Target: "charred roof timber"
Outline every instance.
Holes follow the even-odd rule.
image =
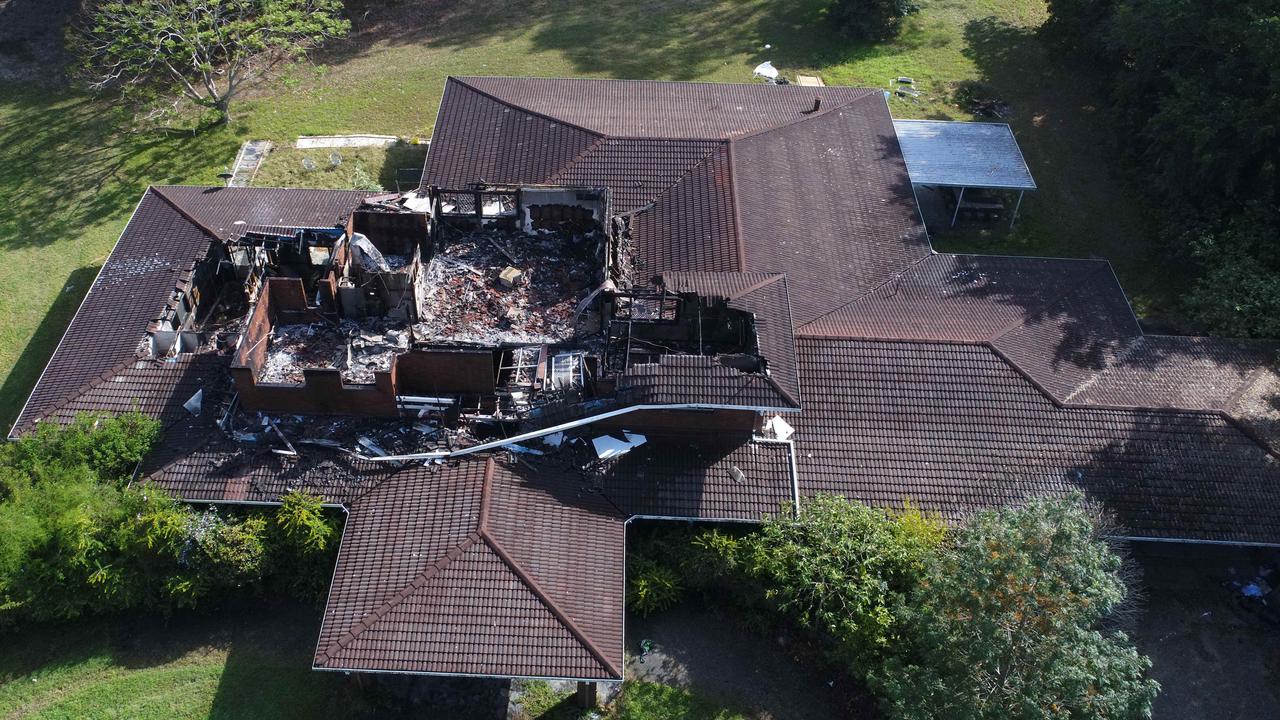
[[[371,196],[331,227],[294,229],[254,226],[215,244],[176,290],[164,317],[153,325],[146,351],[155,358],[202,352],[229,353],[238,411],[420,419],[438,435],[442,426],[465,429],[455,444],[482,440],[503,424],[526,430],[641,404],[792,409],[790,399],[742,395],[738,384],[770,376],[770,359],[763,355],[755,313],[714,294],[700,295],[697,287],[665,287],[661,278],[633,286],[625,217],[610,217],[609,190],[595,187],[471,185],[459,188],[432,187],[423,192]],[[699,375],[716,378],[718,392],[708,394]],[[245,427],[257,423],[247,414],[238,422]],[[672,364],[678,356],[704,360]]]

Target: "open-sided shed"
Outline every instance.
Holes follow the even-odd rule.
[[[1009,224],[1015,220],[1025,191],[1037,188],[1010,127],[1002,123],[894,119],[894,125],[911,181],[913,185],[959,189],[955,210],[951,221],[953,225],[961,207],[965,190],[971,188],[1017,191],[1018,199]]]

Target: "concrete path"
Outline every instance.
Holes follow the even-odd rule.
[[[263,159],[270,150],[272,144],[268,141],[261,140],[257,141],[246,141],[242,146],[237,156],[228,185],[232,187],[246,187],[250,185]]]

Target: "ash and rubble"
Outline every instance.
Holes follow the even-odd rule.
[[[594,236],[567,238],[550,233],[533,236],[484,228],[452,238],[438,250],[417,276],[416,287],[418,321],[414,326],[415,336],[440,342],[497,346],[564,342],[575,337],[578,304],[601,282],[601,261],[594,251],[600,244]]]
[[[617,378],[637,365],[650,364],[669,354],[741,356],[758,348],[752,314],[728,308],[725,300],[666,289],[659,280],[633,285],[626,224],[608,220],[608,194],[593,188],[488,188],[433,192],[426,200],[417,193],[368,201],[332,227],[247,233],[217,248],[191,271],[189,287],[176,290],[166,322],[151,341],[156,347],[162,330],[179,351],[228,353],[236,392],[219,425],[232,441],[262,452],[297,458],[341,455],[366,457],[455,451],[614,408]],[[598,454],[599,444],[565,437],[573,442],[532,441],[513,451],[524,456],[562,454],[570,449]],[[608,444],[616,448],[637,444],[625,434]],[[331,374],[307,373],[312,369],[338,370],[339,386]]]
[[[373,383],[375,372],[391,370],[393,356],[410,350],[410,334],[407,327],[395,327],[379,320],[353,321],[348,320],[335,325],[323,322],[276,326],[272,328],[266,356],[258,377],[262,382],[295,384],[303,382],[305,368],[339,368],[343,381],[351,383]]]

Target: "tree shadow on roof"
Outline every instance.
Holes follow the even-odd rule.
[[[1101,371],[1111,367],[1143,373],[1179,368],[1196,369],[1223,382],[1240,383],[1248,372],[1274,365],[1280,352],[1280,343],[1185,336],[1143,335],[1110,268],[1096,261],[1062,259],[1008,258],[993,255],[940,256],[935,262],[954,263],[942,277],[942,294],[987,302],[1013,310],[1014,319],[995,336],[996,347],[1016,342],[1023,351],[1034,349],[1055,370]]]
[[[1280,467],[1262,446],[1231,423],[1212,413],[1130,411],[1110,411],[1114,436],[1094,448],[1064,475],[1065,481],[1110,508],[1121,527],[1115,532],[1138,537],[1271,543],[1280,542]],[[1063,412],[1095,414],[1099,411],[1067,409]]]

